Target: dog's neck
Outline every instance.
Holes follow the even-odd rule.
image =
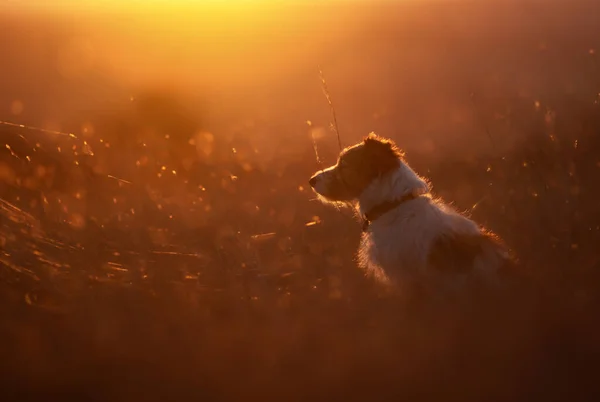
[[[405,163],[402,161],[397,169],[376,179],[363,191],[358,200],[358,207],[360,213],[363,217],[380,205],[387,203],[409,198],[411,195],[416,197],[429,192],[429,185],[421,178]]]

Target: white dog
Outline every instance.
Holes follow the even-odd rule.
[[[491,279],[493,284],[501,268],[512,261],[510,254],[499,238],[437,199],[432,198],[429,184],[412,170],[403,158],[403,154],[392,141],[381,138],[372,133],[360,143],[345,149],[341,152],[337,164],[315,174],[310,180],[310,185],[325,202],[355,204],[364,221],[363,232],[358,258],[360,265],[379,280],[396,285],[417,285],[423,289],[431,289],[432,284],[442,285],[441,290],[461,289],[464,284],[474,279]]]

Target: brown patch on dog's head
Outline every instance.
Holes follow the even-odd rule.
[[[371,133],[361,143],[348,147],[341,152],[336,165],[317,174],[310,181],[311,186],[322,196],[332,201],[348,201],[358,198],[368,185],[374,180],[396,169],[401,164],[402,153],[391,140],[388,140]],[[321,179],[323,184],[318,184]]]

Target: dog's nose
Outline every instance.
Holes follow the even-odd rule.
[[[314,188],[317,182],[317,177],[315,176],[313,176],[309,181],[310,186]]]

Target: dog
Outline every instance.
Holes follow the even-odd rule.
[[[362,142],[344,149],[340,154],[336,164],[318,172],[310,178],[309,183],[320,199],[326,203],[349,204],[355,206],[364,223],[357,263],[371,276],[383,283],[430,290],[441,285],[441,290],[461,290],[466,284],[476,282],[497,283],[500,272],[515,261],[514,256],[498,236],[485,229],[447,204],[431,195],[431,187],[427,180],[419,176],[407,163],[402,152],[394,142],[371,133]]]

